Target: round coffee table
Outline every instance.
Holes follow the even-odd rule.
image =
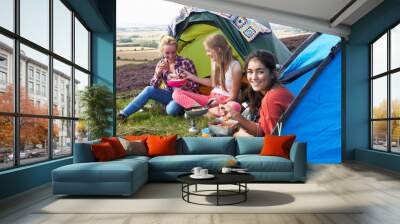
[[[225,174],[219,173],[213,174],[215,177],[211,179],[194,179],[190,177],[191,173],[187,174],[178,175],[177,180],[182,183],[182,199],[187,202],[190,203],[202,205],[217,205],[217,206],[238,204],[247,200],[247,193],[249,190],[246,184],[255,180],[255,178],[253,175],[246,173],[231,173]],[[190,200],[190,196],[216,197],[216,204],[206,204],[194,202]],[[240,196],[239,200],[229,203],[225,203],[221,202],[221,197],[231,197],[233,196]],[[213,190],[198,190],[197,185],[215,185],[217,189]],[[228,190],[220,189],[220,185],[234,185],[238,186],[237,190]],[[190,190],[190,186],[194,185],[196,190],[192,191]],[[206,193],[214,192],[216,194],[206,194]]]

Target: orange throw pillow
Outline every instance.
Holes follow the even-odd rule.
[[[107,142],[103,142],[98,144],[93,144],[91,145],[91,149],[97,161],[101,161],[99,162],[105,161],[109,161],[117,158],[117,155],[116,157],[115,152],[111,144]]]
[[[135,141],[140,140],[144,142],[146,142],[146,141],[148,137],[148,136],[143,135],[141,136],[123,136],[123,138],[129,141]]]
[[[123,146],[120,142],[118,138],[116,137],[103,137],[101,140],[101,142],[106,142],[110,143],[110,144],[114,150],[115,154],[117,157],[118,158],[124,157],[126,156],[126,152]]]
[[[177,135],[174,135],[170,136],[148,136],[146,141],[148,149],[148,156],[152,157],[164,155],[176,155],[176,145]]]
[[[260,155],[265,156],[278,156],[290,159],[290,149],[296,137],[295,135],[283,136],[276,136],[268,135],[264,137],[264,144],[262,150],[261,149]]]

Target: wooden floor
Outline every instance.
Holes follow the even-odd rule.
[[[223,223],[236,224],[240,223],[247,224],[266,223],[270,224],[279,223],[302,223],[306,224],[321,223],[359,223],[400,224],[400,174],[390,172],[356,163],[347,163],[339,165],[325,165],[311,166],[308,175],[308,183],[315,183],[324,187],[350,203],[354,201],[361,202],[367,206],[362,208],[361,213],[351,214],[233,214],[120,214],[36,214],[32,212],[37,208],[53,200],[49,184],[0,202],[0,223],[19,223],[36,224],[65,223],[79,223],[127,224],[131,223],[146,224],[184,224],[218,224]]]

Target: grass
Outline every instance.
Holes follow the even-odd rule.
[[[201,134],[191,134],[187,131],[190,127],[190,122],[182,116],[175,117],[166,115],[165,111],[162,105],[157,103],[154,101],[149,101],[144,107],[143,111],[139,111],[129,117],[125,123],[117,122],[117,135],[171,135],[176,134],[179,136],[198,136]],[[117,100],[117,111],[119,111],[129,104],[133,97],[127,97],[121,98],[122,94],[121,93]],[[196,125],[199,130],[208,127],[208,122],[212,119],[205,117],[196,118]],[[133,91],[130,93],[123,93],[124,96],[131,95],[136,95],[137,91]]]

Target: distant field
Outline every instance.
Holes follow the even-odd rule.
[[[148,63],[148,61],[140,61],[124,60],[117,60],[116,62],[116,66],[118,67],[123,66],[129,64],[135,64],[135,65]]]
[[[134,32],[118,32],[117,36],[117,40],[118,39],[122,37],[124,38],[132,36],[137,36],[159,40],[160,36],[168,33],[165,31],[136,31]]]
[[[160,54],[161,53],[157,50],[147,50],[143,51],[117,51],[117,59],[119,56],[120,60],[131,60],[138,61],[153,60],[161,57]]]
[[[130,47],[131,43],[128,43],[124,44],[119,44],[117,47],[117,52],[120,51],[142,51],[142,49],[147,51],[148,50],[157,50],[157,49],[149,47],[135,46],[137,47]],[[128,45],[129,46],[124,46],[124,45]]]

